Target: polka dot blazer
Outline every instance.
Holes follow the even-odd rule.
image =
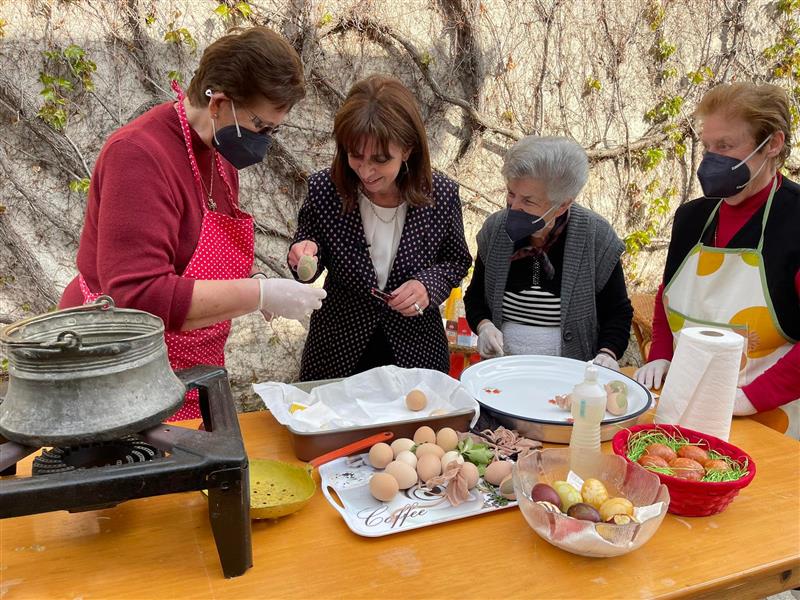
[[[346,213],[342,212],[342,200],[336,191],[328,169],[313,174],[309,180],[307,197],[299,212],[298,228],[292,243],[313,240],[319,248],[319,270],[315,278],[328,269],[324,286],[328,294],[320,310],[314,312],[302,357],[300,377],[302,381],[346,377],[351,375],[377,326],[381,324],[392,348],[396,365],[408,368],[427,368],[448,372],[449,358],[446,338],[438,307],[466,275],[472,260],[465,240],[458,185],[444,175],[433,172],[433,205],[424,207],[409,207],[395,260],[385,290],[392,291],[411,278],[420,281],[428,292],[430,303],[422,316],[404,317],[370,294],[370,289],[377,286],[377,278],[370,256],[358,207]]]

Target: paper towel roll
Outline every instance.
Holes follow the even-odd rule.
[[[684,329],[679,333],[677,346],[660,398],[655,418],[656,423],[675,424],[712,435],[727,441],[729,436],[739,372],[744,337],[730,330],[707,327],[694,327]]]

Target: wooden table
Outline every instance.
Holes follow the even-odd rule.
[[[179,494],[126,502],[112,509],[74,514],[62,512],[0,520],[0,596],[3,600],[57,598],[421,598],[704,598],[757,598],[800,585],[799,443],[748,419],[735,419],[731,441],[750,452],[758,466],[757,476],[724,513],[707,518],[680,518],[668,515],[654,537],[637,552],[611,559],[589,559],[562,552],[536,536],[515,507],[477,517],[375,539],[355,536],[319,493],[303,511],[275,522],[253,521],[254,567],[242,577],[224,580],[208,522],[207,503],[200,493]],[[240,419],[250,457],[292,458],[288,437],[267,412],[242,414]],[[29,471],[30,458],[21,465],[20,472]]]

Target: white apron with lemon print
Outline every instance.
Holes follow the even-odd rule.
[[[730,329],[744,336],[746,341],[740,367],[738,386],[744,387],[773,365],[791,349],[794,343],[782,330],[776,317],[767,287],[762,254],[764,231],[777,185],[777,177],[770,192],[762,222],[761,235],[757,249],[743,248],[716,248],[703,245],[702,239],[719,208],[719,203],[711,214],[697,243],[684,260],[671,280],[665,288],[663,298],[668,321],[675,340],[680,330],[686,327],[712,326]],[[789,416],[788,435],[800,440],[800,399],[781,407]]]

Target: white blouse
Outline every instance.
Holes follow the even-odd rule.
[[[359,192],[359,208],[370,256],[377,275],[378,287],[383,290],[388,280],[399,245],[407,212],[407,204],[404,203],[395,208],[388,208],[377,206],[366,197],[363,193]]]

